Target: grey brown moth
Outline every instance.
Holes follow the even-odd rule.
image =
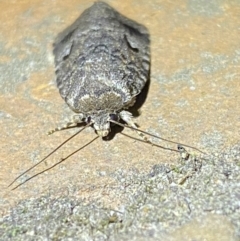
[[[67,124],[68,126],[74,123],[91,122],[98,135],[104,137],[108,135],[110,131],[110,120],[119,121],[121,118],[129,126],[137,128],[132,119],[132,114],[126,110],[134,104],[137,96],[141,91],[147,82],[149,75],[150,62],[149,45],[149,35],[147,29],[143,26],[123,16],[107,4],[103,2],[96,2],[88,9],[83,12],[73,25],[60,34],[54,48],[57,82],[60,94],[68,105],[77,115],[74,115],[73,121]],[[61,129],[57,127],[54,131]]]
[[[79,131],[60,145],[39,162],[18,176],[9,186],[26,173],[45,160],[68,141],[79,133],[85,128],[92,125],[99,137],[107,137],[111,129],[111,123],[130,128],[136,131],[143,137],[144,141],[158,147],[178,152],[180,151],[153,144],[142,134],[146,134],[169,142],[176,143],[140,130],[137,127],[133,120],[133,116],[127,109],[135,104],[136,98],[146,84],[149,77],[150,61],[150,43],[148,30],[143,26],[123,16],[107,4],[103,2],[96,2],[91,7],[84,11],[78,19],[69,27],[59,35],[54,45],[54,50],[56,70],[57,84],[61,96],[72,110],[76,113],[70,122],[49,132],[49,134],[79,123],[86,123],[85,127]],[[15,189],[36,176],[52,168],[94,141],[98,138],[96,136],[94,139],[57,163],[41,172],[34,175],[15,187]],[[124,121],[126,124],[119,123],[120,120]],[[197,148],[190,147],[199,151]],[[183,146],[191,146],[180,144]]]

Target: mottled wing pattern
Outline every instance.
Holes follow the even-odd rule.
[[[93,96],[98,96],[107,91],[114,89],[124,89],[127,94],[123,102],[127,102],[129,97],[131,98],[138,94],[142,89],[147,81],[149,70],[149,37],[147,29],[143,26],[138,24],[133,21],[126,18],[117,12],[107,4],[101,2],[97,2],[90,8],[84,11],[82,15],[72,25],[59,35],[58,39],[55,44],[54,50],[57,80],[57,84],[61,95],[75,112],[79,108],[77,104],[78,100],[84,96],[88,95]]]
[[[125,28],[125,39],[129,48],[127,49],[134,53],[126,64],[127,74],[127,79],[129,86],[132,90],[132,96],[139,94],[145,85],[149,77],[150,65],[150,42],[148,30],[144,26],[137,23],[119,14],[119,20]]]

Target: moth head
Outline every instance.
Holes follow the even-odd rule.
[[[96,131],[98,135],[98,136],[102,137],[106,137],[109,133],[111,130],[109,119],[110,120],[118,121],[119,119],[119,115],[114,113],[100,113],[102,114],[95,115],[91,117],[88,118],[88,122],[92,122],[93,124],[93,126]]]

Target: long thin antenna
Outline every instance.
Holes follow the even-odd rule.
[[[167,142],[180,145],[183,146],[188,147],[197,151],[201,153],[206,154],[206,153],[195,147],[188,145],[173,141],[158,136],[147,132],[139,129],[137,128],[132,127],[125,124],[123,124],[113,120],[109,120],[109,121],[118,125],[124,127],[134,130],[138,132],[140,132],[153,137]]]
[[[50,167],[46,169],[45,169],[42,171],[30,177],[23,182],[18,185],[11,190],[14,190],[21,186],[35,177],[53,168],[61,163],[73,155],[87,146],[93,142],[98,138],[100,137],[98,136],[97,136],[94,138],[89,142],[75,151],[70,154],[66,157],[61,159],[61,160]]]
[[[151,142],[149,141],[147,141],[134,137],[131,136],[121,132],[120,134],[121,134],[127,137],[141,142],[146,143],[150,145],[154,146],[167,150],[176,152],[180,152],[179,151],[174,149],[165,147]]]
[[[80,133],[81,132],[92,123],[89,123],[69,138],[62,143],[56,148],[45,157],[37,163],[28,169],[18,176],[10,183],[8,187],[9,187],[14,183],[21,177],[28,172],[37,166],[44,161],[54,153],[65,144],[70,140]]]

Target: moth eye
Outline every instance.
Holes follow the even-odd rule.
[[[120,120],[119,119],[117,114],[110,114],[109,117],[110,115],[110,120],[116,121]]]

